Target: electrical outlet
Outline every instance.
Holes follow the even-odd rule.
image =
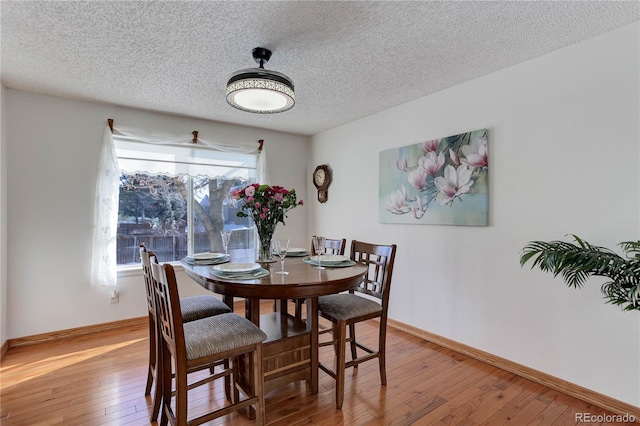
[[[110,293],[110,304],[115,304],[119,303],[119,294],[118,290],[115,290]]]

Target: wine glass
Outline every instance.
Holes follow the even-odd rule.
[[[222,242],[225,254],[226,255],[228,255],[228,247],[232,231],[230,230],[221,230],[220,233],[222,238]]]
[[[325,247],[326,239],[325,237],[313,236],[312,238],[314,249],[318,258],[318,266],[314,269],[318,269],[320,270],[325,269],[325,268],[321,266],[321,256],[325,251]]]
[[[288,248],[290,243],[290,239],[274,239],[274,246],[277,254],[280,258],[281,266],[281,271],[276,272],[276,274],[280,274],[285,275],[289,273],[284,270],[284,261],[287,254]]]

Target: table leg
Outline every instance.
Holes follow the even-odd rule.
[[[251,298],[253,299],[245,299],[245,317],[259,327],[260,325],[260,299]]]
[[[286,316],[288,313],[288,299],[277,299],[276,302],[277,309],[281,314]]]
[[[234,307],[234,300],[233,296],[225,295],[223,295],[223,301],[232,311],[233,313]]]

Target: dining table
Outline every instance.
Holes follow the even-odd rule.
[[[250,276],[223,272],[233,270],[234,265],[255,265],[255,252],[251,250],[231,250],[224,264],[216,265],[196,264],[183,259],[182,264],[186,274],[202,287],[220,295],[225,303],[233,309],[235,298],[244,299],[245,316],[265,332],[267,337],[263,344],[263,366],[265,394],[272,390],[285,384],[305,380],[308,384],[312,394],[318,393],[319,346],[318,297],[343,292],[359,285],[367,271],[367,267],[347,259],[343,262],[321,264],[324,269],[317,269],[308,256],[286,256],[284,264],[285,275],[277,273],[281,270],[280,262],[258,264],[261,268]],[[304,299],[306,306],[306,318],[297,317],[287,312],[289,299]],[[272,312],[260,313],[261,300],[277,300]],[[248,366],[243,370],[248,376],[251,370]],[[250,377],[244,379],[249,383]]]

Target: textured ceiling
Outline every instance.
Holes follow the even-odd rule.
[[[311,135],[547,53],[640,20],[640,5],[637,1],[537,2],[382,1],[350,2],[231,1],[217,2],[4,1],[0,1],[1,27],[1,78],[5,87],[77,99],[88,100],[307,135]],[[256,115],[232,109],[225,101],[225,83],[233,71],[256,66],[250,51],[257,46],[269,48],[274,53],[266,67],[286,74],[296,83],[296,105],[291,111],[272,115]]]

